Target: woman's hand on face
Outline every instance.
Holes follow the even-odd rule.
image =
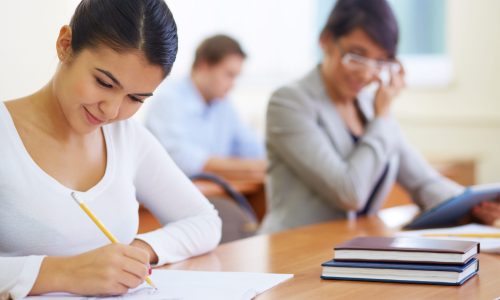
[[[392,73],[388,84],[383,83],[380,77],[376,78],[379,84],[379,87],[375,96],[374,108],[376,116],[384,117],[390,114],[390,108],[394,98],[398,96],[400,92],[405,86],[405,82],[404,78],[405,74],[404,68],[400,62],[398,62],[400,67],[398,73]]]
[[[79,255],[68,257],[46,257],[43,261],[39,275],[30,295],[58,291],[63,291],[81,295],[117,295],[126,293],[129,288],[135,288],[144,282],[149,273],[149,254],[144,250],[133,246],[120,244],[111,244]]]

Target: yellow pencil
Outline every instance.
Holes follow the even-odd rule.
[[[86,204],[82,201],[78,199],[75,192],[72,192],[71,195],[73,199],[77,202],[82,209],[89,217],[98,227],[112,243],[119,243],[118,241],[96,216],[92,213]],[[146,282],[151,286],[156,289],[158,288],[155,285],[149,277],[146,277]]]
[[[487,238],[500,238],[500,233],[427,233],[429,234],[425,234],[422,236],[431,237],[466,237]]]

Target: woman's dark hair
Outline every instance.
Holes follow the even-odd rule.
[[[176,58],[178,47],[177,27],[171,12],[163,0],[82,0],[76,9],[70,23],[72,31],[72,50],[75,55],[85,48],[91,48],[103,45],[107,46],[118,52],[130,50],[138,50],[143,52],[149,63],[163,67],[165,77],[170,73]]]
[[[214,65],[218,63],[222,60],[229,55],[235,54],[241,56],[242,58],[246,58],[246,54],[243,50],[239,43],[234,39],[226,35],[220,34],[209,37],[200,43],[197,49],[195,54],[195,58],[193,64],[193,69],[202,62],[206,62],[210,65]]]
[[[338,0],[329,16],[326,24],[321,33],[323,35],[328,33],[337,39],[357,28],[364,30],[373,41],[386,50],[390,58],[395,58],[399,33],[397,21],[392,10],[386,0]]]

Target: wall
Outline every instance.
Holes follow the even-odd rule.
[[[477,177],[479,182],[500,181],[500,132],[500,76],[496,75],[500,67],[500,60],[497,56],[500,51],[500,0],[471,1],[467,0],[449,0],[447,8],[448,36],[448,47],[454,67],[454,77],[450,85],[439,89],[410,89],[405,91],[395,103],[395,113],[408,137],[416,147],[429,157],[445,157],[472,158],[478,161]],[[166,0],[173,12],[179,27],[180,51],[172,77],[182,76],[189,70],[194,48],[205,35],[223,31],[238,38],[250,55],[237,87],[232,94],[235,103],[242,116],[262,135],[264,125],[264,112],[270,94],[276,87],[301,76],[313,66],[317,59],[316,45],[317,31],[315,2],[308,0],[215,0],[209,1],[187,0]],[[67,23],[78,0],[23,1],[1,1],[0,9],[0,99],[10,99],[32,93],[48,81],[57,63],[54,46],[60,25]],[[138,118],[143,118],[143,113],[139,113]]]
[[[48,82],[54,71],[58,61],[55,49],[55,43],[60,27],[64,24],[68,24],[76,2],[68,0],[52,0],[48,1],[27,0],[23,1],[0,1],[0,99],[5,100],[24,96],[37,90]]]
[[[478,163],[477,178],[479,182],[500,181],[500,109],[500,77],[498,73],[500,62],[498,55],[500,51],[500,20],[497,15],[500,10],[500,1],[490,0],[477,1],[459,0],[447,1],[448,37],[448,46],[454,68],[452,84],[444,88],[431,90],[406,90],[397,101],[395,107],[396,114],[409,139],[429,157],[463,157],[476,159]]]

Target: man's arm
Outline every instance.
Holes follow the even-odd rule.
[[[204,165],[203,172],[213,173],[229,180],[247,180],[264,181],[267,164],[264,159],[254,159],[234,158],[230,158],[210,157]]]

